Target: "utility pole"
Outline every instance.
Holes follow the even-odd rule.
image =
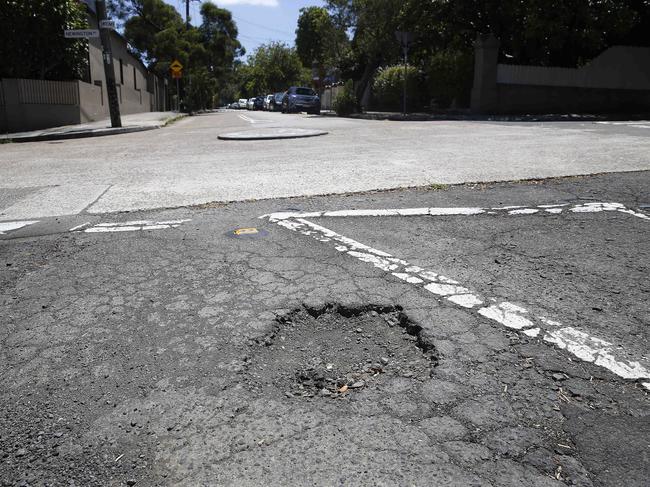
[[[110,41],[110,37],[111,29],[105,28],[101,28],[102,21],[106,20],[106,9],[105,0],[96,0],[97,19],[100,27],[100,36],[103,52],[103,63],[106,82],[106,86],[111,122],[111,126],[114,128],[122,127],[119,105],[115,81],[115,74],[113,66],[113,60]]]
[[[190,0],[186,0],[186,30],[189,31],[190,29]],[[191,75],[189,72],[189,57],[188,59],[188,93],[191,93]],[[185,96],[186,101],[186,105],[187,111],[191,114],[192,112],[191,107],[188,102],[192,101],[189,96]]]

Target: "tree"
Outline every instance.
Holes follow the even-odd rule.
[[[205,48],[205,56],[204,63],[209,71],[215,75],[219,75],[232,68],[233,63],[236,58],[244,55],[245,50],[237,39],[238,31],[233,19],[230,11],[217,7],[214,3],[206,2],[201,7],[202,24],[199,26],[200,40]]]
[[[296,51],[304,66],[311,68],[313,62],[315,61],[322,66],[331,66],[342,56],[343,51],[349,42],[344,30],[336,27],[326,8],[312,6],[301,9],[296,31]]]
[[[309,71],[303,67],[295,49],[289,47],[285,44],[280,42],[272,42],[259,46],[249,58],[247,64],[239,66],[238,73],[241,94],[246,97],[256,96],[265,93],[284,91],[291,85],[303,85],[309,82]]]
[[[410,61],[428,75],[429,80],[436,85],[430,94],[445,104],[452,99],[468,99],[460,91],[467,91],[471,83],[471,60],[473,56],[473,44],[477,34],[493,34],[501,41],[500,62],[549,66],[575,67],[584,64],[608,47],[617,44],[650,46],[650,0],[449,0],[445,1],[397,0],[327,0],[327,8],[332,22],[352,35],[350,54],[341,58],[338,63],[345,77],[356,79],[356,93],[359,100],[378,68],[400,62],[400,52],[393,33],[398,29],[415,33],[415,39],[409,52]]]
[[[110,10],[113,15],[123,22],[124,36],[135,54],[147,62],[150,68],[162,75],[167,74],[169,65],[173,59],[179,59],[185,66],[189,61],[189,55],[197,41],[196,36],[188,35],[182,18],[175,8],[161,0],[111,0]]]
[[[29,78],[59,80],[86,79],[88,75],[87,44],[86,40],[65,39],[63,33],[64,29],[75,29],[88,28],[86,6],[76,0],[3,0],[0,4],[0,22],[4,27],[0,33],[0,44],[3,48],[0,69],[0,78]]]
[[[228,10],[217,7],[214,3],[206,2],[201,5],[201,15],[202,21],[199,27],[187,27],[179,13],[170,5],[161,0],[112,0],[111,10],[115,16],[123,21],[124,35],[133,51],[148,63],[149,68],[161,75],[167,75],[172,61],[178,59],[184,66],[183,82],[186,88],[185,100],[189,108],[206,108],[211,105],[219,89],[226,86],[232,77],[234,61],[238,56],[243,55],[244,50],[237,39],[238,30]]]
[[[333,18],[353,32],[351,44],[351,53],[342,61],[341,70],[344,74],[357,80],[356,89],[357,100],[361,100],[377,69],[384,64],[393,64],[399,60],[399,47],[395,39],[394,32],[398,30],[406,30],[402,25],[400,12],[403,4],[403,0],[328,0],[328,8]]]

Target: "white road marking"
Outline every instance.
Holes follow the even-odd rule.
[[[269,120],[254,119],[242,114],[238,114],[239,118],[247,122],[252,124],[261,123],[269,123],[273,121]]]
[[[70,229],[69,231],[73,232],[74,231],[80,230],[80,229],[85,227],[91,224],[91,222],[85,222]]]
[[[622,126],[626,126],[638,128],[650,129],[650,121],[623,121],[619,122],[607,121],[599,121],[594,123],[607,125]]]
[[[260,216],[276,224],[319,241],[333,243],[336,250],[374,266],[408,283],[464,308],[469,309],[505,327],[519,331],[530,337],[535,337],[541,334],[544,341],[565,350],[582,360],[605,368],[624,379],[633,380],[650,379],[650,371],[636,361],[631,361],[615,357],[611,343],[543,316],[535,316],[522,306],[490,297],[483,297],[447,277],[411,264],[388,253],[363,244],[305,219],[304,217],[337,216],[365,216],[422,215],[438,214],[430,208],[407,210],[355,210],[331,212],[291,213],[284,212]],[[571,212],[585,212],[618,211],[646,219],[646,215],[634,212],[617,203],[589,203],[568,207]],[[472,215],[486,212],[481,208],[461,208],[455,213],[444,214]],[[514,207],[492,208],[507,216]],[[562,210],[563,206],[545,205],[539,209]],[[641,382],[643,387],[650,390],[650,382]]]
[[[182,220],[162,221],[158,222],[146,220],[119,222],[100,223],[86,229],[82,232],[89,233],[122,232],[148,230],[155,230],[171,228],[176,228],[182,224],[192,220],[188,219],[184,219]],[[76,228],[69,231],[80,231],[82,230],[74,230],[78,227],[74,227]],[[82,228],[85,224],[81,226]]]
[[[279,212],[263,215],[262,218],[268,218],[272,220],[281,220],[299,218],[338,217],[361,217],[412,216],[463,216],[487,214],[510,215],[526,215],[546,213],[558,214],[567,211],[575,213],[592,213],[604,211],[615,211],[629,214],[642,219],[650,220],[650,216],[627,208],[623,204],[612,202],[590,202],[582,204],[575,204],[541,205],[528,207],[522,206],[505,206],[490,208],[468,207],[441,207],[394,209],[373,209],[341,210],[310,212]]]
[[[7,232],[19,229],[21,228],[39,222],[37,221],[11,221],[9,222],[0,222],[0,234],[4,234]]]

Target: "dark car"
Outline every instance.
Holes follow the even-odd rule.
[[[297,112],[304,111],[314,114],[320,114],[320,99],[313,89],[305,87],[294,87],[290,87],[283,97],[282,106],[283,113]]]
[[[282,108],[282,101],[284,97],[285,93],[286,92],[278,92],[280,93],[275,93],[269,102],[269,110],[272,111],[280,111]]]
[[[249,99],[247,105],[247,109],[252,110],[262,110],[263,108],[263,103],[264,99],[262,96],[258,96]]]

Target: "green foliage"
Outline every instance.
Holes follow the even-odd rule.
[[[239,83],[241,96],[246,98],[286,90],[289,86],[309,83],[309,70],[305,70],[295,50],[280,42],[273,42],[259,46],[249,58],[247,63],[237,67],[236,74]]]
[[[403,104],[404,72],[405,70],[403,65],[395,65],[379,69],[374,79],[373,86],[373,93],[377,104],[377,108],[385,110],[400,110]],[[421,104],[421,77],[417,68],[409,65],[406,69],[407,101],[407,105],[410,110]]]
[[[585,63],[608,47],[614,45],[650,46],[650,0],[486,0],[327,0],[326,5],[333,25],[353,34],[349,52],[337,59],[337,65],[344,78],[357,80],[357,95],[359,99],[378,66],[400,63],[401,53],[393,32],[397,30],[411,31],[415,36],[409,52],[409,61],[426,73],[429,80],[428,94],[444,105],[456,99],[461,103],[469,98],[468,59],[473,58],[473,44],[477,34],[493,33],[501,42],[501,62],[547,66],[575,67]],[[459,90],[453,89],[455,82]]]
[[[0,31],[0,46],[2,46],[2,62],[0,66],[0,78],[29,78],[57,80],[85,79],[88,73],[87,48],[87,40],[64,39],[63,29],[78,29],[87,28],[86,6],[76,0],[1,0],[0,5],[0,23],[3,27]]]
[[[345,85],[343,91],[337,95],[333,102],[333,108],[338,116],[346,116],[359,111],[357,100],[354,91],[352,82],[348,81]]]
[[[435,53],[425,61],[426,71],[426,84],[429,99],[440,108],[448,108],[453,104],[459,107],[469,107],[469,97],[473,81],[473,56],[466,51],[452,50],[443,50]]]
[[[304,66],[311,68],[313,61],[324,67],[333,65],[339,59],[349,43],[344,29],[338,28],[330,17],[326,8],[311,6],[301,9],[296,31],[296,47],[297,53]]]
[[[230,11],[220,8],[212,2],[204,2],[201,6],[201,23],[199,27],[187,27],[181,16],[174,7],[161,0],[112,0],[110,6],[112,14],[124,22],[124,35],[134,52],[149,63],[149,68],[163,76],[169,76],[169,67],[173,60],[177,59],[184,65],[182,85],[186,86],[185,103],[189,109],[209,108],[215,100],[219,101],[218,91],[232,84],[234,63],[237,57],[244,54],[244,50],[237,39],[238,31]]]

